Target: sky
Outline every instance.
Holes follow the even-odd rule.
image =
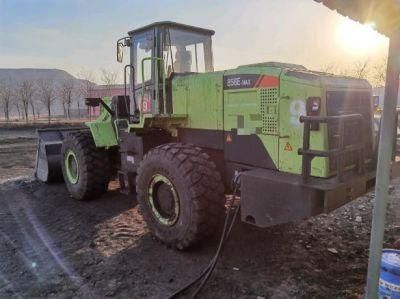
[[[216,30],[213,40],[215,70],[220,70],[232,68],[244,64],[271,61],[276,61],[301,64],[309,68],[318,70],[330,64],[340,69],[369,58],[371,62],[382,61],[387,53],[388,39],[376,33],[372,29],[349,20],[311,0],[203,0],[199,1],[191,0],[148,1],[129,0],[0,0],[0,68],[54,68],[63,69],[75,75],[84,70],[92,70],[96,75],[101,67],[118,72],[122,78],[122,65],[117,63],[115,57],[115,45],[117,39],[126,35],[127,31],[157,21],[169,20]]]

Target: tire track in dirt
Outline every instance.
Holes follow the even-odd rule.
[[[137,212],[137,210],[129,210],[108,220],[104,223],[98,225],[97,228],[98,229],[93,242],[98,250],[105,256],[109,257],[135,244],[140,237],[147,232],[147,230],[141,216]]]
[[[36,137],[32,137],[28,138],[24,137],[19,137],[17,138],[12,138],[6,139],[0,138],[0,182],[20,176],[32,175],[34,170],[35,158],[37,145],[37,141]]]
[[[64,185],[46,185],[30,180],[17,180],[0,185],[0,252],[5,254],[0,256],[0,298],[13,296],[32,297],[44,297],[60,294],[67,297],[102,298],[107,294],[114,294],[122,284],[113,280],[108,272],[115,273],[115,269],[107,272],[107,268],[115,268],[111,261],[130,247],[147,232],[141,218],[136,209],[133,201],[112,191],[96,201],[80,202],[69,197]],[[125,275],[116,275],[122,281]]]
[[[2,216],[0,219],[0,232],[2,243],[5,243],[14,253],[14,258],[6,260],[0,257],[0,272],[5,280],[14,282],[14,292],[24,289],[29,290],[32,295],[37,296],[47,295],[53,291],[53,286],[59,285],[62,280],[68,280],[69,288],[77,289],[88,298],[93,298],[97,297],[93,292],[86,288],[80,277],[63,257],[63,253],[50,236],[46,228],[50,227],[56,230],[58,237],[62,240],[70,240],[74,238],[75,233],[73,229],[61,229],[64,228],[72,228],[75,221],[73,217],[64,217],[55,221],[54,217],[49,216],[54,213],[46,209],[40,210],[34,209],[32,205],[32,201],[41,200],[33,194],[28,194],[15,189],[7,190],[3,187],[0,191],[0,197]],[[61,242],[67,245],[62,249],[65,251],[71,251],[72,247],[67,243]],[[45,285],[46,293],[41,293],[41,289]],[[17,272],[22,274],[20,277]],[[38,292],[34,291],[38,288]],[[44,218],[46,221],[42,222]]]
[[[95,201],[81,202],[69,198],[64,184],[46,185],[30,180],[19,180],[0,185],[0,298],[42,298],[46,297],[65,298],[103,298],[107,297],[126,298],[164,298],[199,274],[214,253],[216,242],[210,240],[190,251],[178,252],[161,245],[150,236],[136,208],[134,199],[111,191]],[[365,284],[371,212],[374,197],[372,193],[350,203],[329,215],[321,215],[302,222],[261,229],[238,222],[235,227],[212,277],[201,294],[203,298],[255,298],[259,296],[267,298],[355,298],[362,295]],[[400,184],[397,180],[390,196],[391,203],[388,213],[388,223],[385,238],[385,245],[389,246],[400,234],[399,218]],[[335,248],[336,253],[328,250]]]

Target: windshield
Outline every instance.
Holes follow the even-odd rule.
[[[198,73],[205,72],[209,72],[213,71],[212,51],[211,42],[211,36],[186,30],[167,28],[165,32],[163,52],[163,57],[168,76],[171,72],[182,73],[194,72]]]

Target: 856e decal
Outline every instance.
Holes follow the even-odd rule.
[[[267,75],[249,74],[238,74],[236,75],[228,75],[224,76],[224,89],[227,90],[235,89],[254,88],[277,87],[279,84],[279,78],[274,76]]]

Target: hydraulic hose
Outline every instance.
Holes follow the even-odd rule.
[[[214,256],[211,260],[207,267],[193,280],[170,296],[169,299],[173,299],[176,298],[198,282],[201,281],[199,285],[190,298],[194,299],[200,292],[210,277],[218,261],[218,259],[225,243],[227,240],[231,232],[239,211],[240,207],[240,203],[236,205],[230,223],[229,222],[230,217],[234,206],[235,199],[240,186],[240,179],[241,173],[237,173],[233,181],[234,185],[234,189],[231,198],[224,224],[223,230],[221,236],[217,250]]]

